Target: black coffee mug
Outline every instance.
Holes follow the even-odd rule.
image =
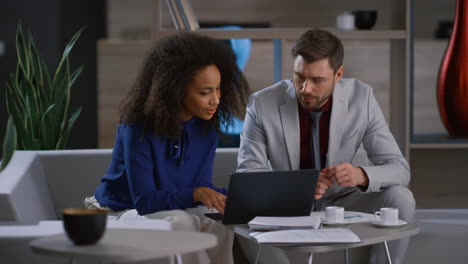
[[[355,22],[355,27],[358,29],[363,29],[368,30],[372,28],[376,23],[377,17],[377,11],[375,10],[355,10],[357,11],[352,11],[353,16],[354,14]]]
[[[106,229],[107,215],[106,211],[98,209],[69,208],[68,208],[63,210],[63,221],[64,229],[69,239],[76,245],[88,245],[97,243],[102,237]]]

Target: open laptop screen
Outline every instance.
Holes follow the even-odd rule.
[[[247,172],[235,173],[231,176],[223,221],[224,224],[246,224],[256,216],[304,216],[309,215],[312,207],[315,190],[319,174],[319,170],[298,170],[294,171],[276,171],[254,172]]]

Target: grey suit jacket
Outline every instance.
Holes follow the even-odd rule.
[[[332,165],[352,161],[361,146],[366,150],[368,157],[373,165],[369,166],[360,166],[367,173],[369,180],[368,189],[360,191],[373,192],[380,191],[387,186],[396,185],[408,185],[410,177],[409,167],[389,129],[382,112],[374,96],[372,88],[359,80],[343,78],[340,82],[336,83],[333,93],[333,99],[331,116],[328,155],[328,164]],[[294,170],[298,170],[300,162],[300,134],[298,108],[298,103],[293,82],[289,80],[284,80],[252,95],[248,106],[239,150],[237,171]],[[335,184],[323,197],[331,197],[356,189],[354,188],[341,188]]]

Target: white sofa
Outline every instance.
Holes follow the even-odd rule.
[[[67,207],[82,207],[84,197],[92,195],[106,171],[111,158],[112,149],[98,149],[94,150],[72,150],[50,151],[16,151],[9,165],[0,175],[0,221],[9,221],[33,223],[43,220],[54,220],[61,219],[61,211]],[[214,168],[214,185],[227,187],[230,174],[235,170],[237,157],[237,149],[233,148],[217,149]]]

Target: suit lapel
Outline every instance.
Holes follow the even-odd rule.
[[[285,102],[284,104],[280,105],[280,114],[282,127],[283,131],[284,139],[286,143],[287,152],[289,157],[290,167],[293,170],[298,170],[300,162],[300,152],[298,140],[300,137],[300,133],[298,111],[297,100],[293,83],[291,83],[286,91]]]
[[[346,119],[348,110],[348,103],[347,98],[346,91],[341,82],[335,83],[335,88],[333,92],[333,99],[331,116],[330,123],[330,131],[328,152],[329,154],[328,158],[332,161],[336,160],[335,159],[334,155],[337,151],[342,138]]]

